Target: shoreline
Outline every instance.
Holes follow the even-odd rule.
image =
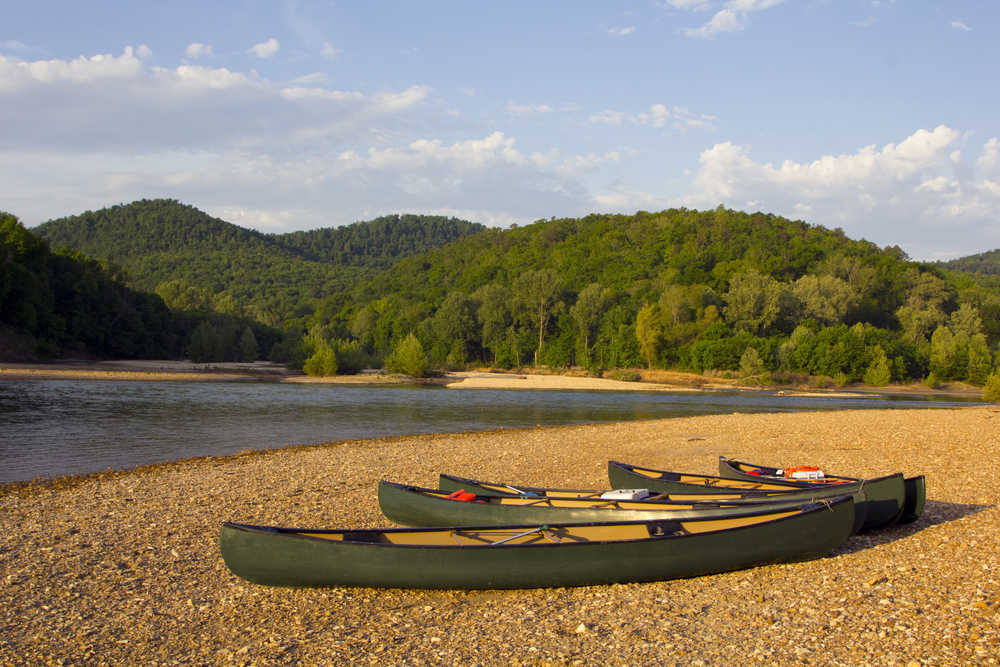
[[[674,371],[636,371],[642,378],[638,381],[625,381],[587,375],[579,372],[553,373],[529,370],[502,372],[487,370],[446,372],[440,377],[419,379],[378,371],[350,375],[316,378],[271,362],[196,364],[186,361],[152,360],[126,360],[122,361],[66,361],[49,364],[0,363],[0,379],[127,381],[269,381],[300,384],[378,385],[407,384],[426,384],[458,389],[539,389],[617,391],[771,393],[778,395],[838,398],[880,396],[967,397],[981,396],[982,389],[957,383],[938,389],[930,389],[918,383],[885,387],[849,386],[836,389],[771,384],[767,387],[739,386],[736,380],[728,380]]]
[[[8,527],[0,554],[0,600],[8,626],[20,629],[0,638],[0,662],[7,664],[183,664],[187,665],[342,664],[351,660],[387,664],[629,665],[642,664],[826,665],[995,664],[1000,645],[1000,553],[994,548],[1000,529],[1000,447],[996,435],[1000,406],[942,409],[836,411],[815,413],[733,414],[631,422],[414,436],[326,443],[186,460],[11,489],[0,495],[0,517]],[[576,488],[605,488],[608,458],[669,470],[712,474],[719,454],[759,463],[813,463],[828,471],[867,478],[898,471],[927,475],[928,501],[922,518],[912,524],[855,536],[827,558],[680,580],[594,587],[500,591],[432,591],[381,589],[283,589],[254,586],[233,576],[218,555],[218,527],[225,520],[261,525],[376,528],[390,525],[379,512],[374,487],[382,479],[433,487],[440,472],[509,483]]]

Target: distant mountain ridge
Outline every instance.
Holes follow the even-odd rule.
[[[937,262],[938,266],[955,271],[960,271],[969,273],[996,276],[1000,275],[1000,249],[996,249],[991,251],[943,262]]]
[[[239,302],[264,306],[283,317],[304,300],[344,290],[407,257],[426,252],[487,229],[484,225],[442,216],[394,215],[341,227],[283,234],[266,234],[234,225],[174,200],[143,200],[45,222],[31,230],[46,239],[53,248],[67,247],[92,257],[110,261],[128,268],[135,287],[151,291],[164,282],[183,280],[191,285],[215,293],[226,292]]]

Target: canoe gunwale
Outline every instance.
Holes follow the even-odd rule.
[[[702,533],[692,532],[652,535],[642,538],[623,540],[593,540],[583,541],[543,542],[528,544],[467,544],[459,545],[425,544],[395,544],[387,542],[378,542],[324,539],[313,535],[363,532],[386,533],[429,533],[446,531],[460,533],[541,529],[546,526],[551,529],[614,525],[652,527],[672,520],[665,518],[661,520],[562,522],[497,525],[388,528],[366,530],[348,529],[302,529],[223,522],[222,527],[249,533],[278,538],[292,538],[340,546],[385,547],[396,549],[438,549],[442,550],[505,549],[580,547],[626,543],[636,543],[693,538],[708,534],[731,533],[755,528],[787,520],[790,516],[779,516],[769,520]],[[796,517],[806,516],[824,510],[832,510],[834,506],[846,502],[854,502],[850,494],[804,504],[792,515]],[[783,510],[764,510],[736,515],[743,518],[777,514],[788,515],[792,510],[787,508]],[[711,517],[683,519],[684,523],[728,520],[735,517]]]

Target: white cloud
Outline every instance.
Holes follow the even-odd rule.
[[[556,110],[549,105],[545,104],[541,105],[517,105],[511,100],[507,102],[506,111],[509,113],[519,117],[529,117],[544,114],[551,113]]]
[[[719,33],[729,33],[741,31],[749,25],[751,14],[768,9],[781,3],[786,0],[728,0],[723,6],[710,20],[698,28],[682,30],[686,35],[706,39],[712,39]],[[687,2],[683,0],[679,3],[671,2],[673,6],[685,9],[702,9],[707,8],[707,3]]]
[[[266,42],[255,45],[248,50],[248,53],[253,53],[260,58],[266,59],[274,56],[280,49],[280,44],[277,39],[271,38]]]
[[[604,162],[608,161],[619,162],[621,157],[620,153],[616,151],[611,151],[602,156],[598,156],[592,152],[585,156],[578,155],[563,161],[556,169],[556,173],[564,177],[571,178],[575,178],[586,173],[596,173]]]
[[[299,85],[310,85],[326,83],[330,81],[331,77],[324,73],[317,72],[297,77],[290,82]]]
[[[663,104],[652,105],[650,114],[643,112],[637,115],[637,121],[642,124],[650,124],[656,127],[663,127],[672,116]]]
[[[997,139],[987,142],[977,163],[985,171],[982,183],[966,185],[953,176],[960,166],[953,163],[956,144],[962,139],[959,132],[942,125],[932,131],[919,130],[898,144],[889,144],[878,150],[871,144],[855,153],[824,157],[804,165],[787,160],[778,167],[754,162],[749,156],[750,148],[725,141],[701,153],[701,169],[695,179],[696,193],[677,201],[688,206],[707,207],[727,202],[758,201],[762,210],[795,217],[804,214],[808,222],[843,228],[854,238],[865,237],[879,244],[898,244],[915,257],[929,259],[954,256],[960,247],[967,254],[1000,246],[1000,199],[987,172],[996,163]],[[981,243],[979,251],[970,249]],[[950,240],[941,244],[942,236]]]
[[[329,58],[334,58],[343,52],[342,50],[334,47],[332,43],[328,41],[325,41],[320,51],[321,55],[323,55]]]
[[[954,28],[963,30],[967,31],[971,31],[971,29],[959,20],[951,21],[951,26]]]
[[[851,24],[856,25],[867,28],[872,27],[876,22],[875,16],[871,15],[866,19],[862,21],[852,21]]]
[[[622,112],[607,110],[596,114],[592,114],[589,118],[590,122],[617,126],[622,124],[625,118],[625,114]]]
[[[459,90],[465,94],[469,96],[475,96],[476,92],[474,88],[463,86],[459,86]]]
[[[625,36],[633,34],[636,28],[632,27],[625,28],[615,27],[608,30],[609,36],[614,37]]]
[[[185,55],[190,58],[195,59],[214,56],[213,50],[211,45],[206,45],[199,43],[191,43],[185,50]]]
[[[694,129],[709,132],[717,129],[714,123],[715,117],[706,115],[696,116],[684,107],[675,106],[672,112],[661,104],[651,105],[649,112],[642,112],[635,114],[609,110],[590,115],[588,119],[591,123],[617,126],[622,125],[627,119],[631,124],[644,125],[650,125],[657,128],[665,127],[669,123],[672,128],[682,132]]]
[[[22,58],[38,58],[45,55],[46,50],[38,47],[28,45],[16,40],[8,40],[0,42],[0,50],[9,54],[17,54],[17,56],[11,56],[11,58],[18,61]]]
[[[679,9],[698,11],[701,11],[711,9],[711,3],[706,0],[665,0],[665,4],[659,6],[667,6]]]
[[[188,64],[172,69],[153,66],[137,58],[130,47],[121,56],[101,55],[69,61],[55,60],[26,63],[0,57],[0,92],[6,100],[0,107],[0,143],[12,149],[25,148],[71,152],[110,151],[123,154],[148,151],[315,150],[330,145],[385,143],[418,121],[411,113],[431,92],[426,86],[413,86],[403,91],[388,91],[373,95],[311,87],[324,82],[323,74],[307,75],[288,87],[278,86],[256,75]]]
[[[425,129],[425,124],[444,126],[449,110],[425,106],[431,91],[426,85],[373,94],[324,88],[322,75],[307,75],[290,85],[278,85],[251,73],[191,65],[168,70],[138,59],[130,48],[121,55],[24,63],[0,57],[0,143],[5,149],[5,160],[0,162],[0,201],[28,223],[142,198],[177,198],[239,224],[277,230],[311,228],[348,223],[394,211],[447,207],[480,221],[524,224],[544,215],[584,215],[592,206],[588,188],[581,179],[622,158],[616,153],[563,156],[556,148],[521,152],[512,137],[501,132],[449,141]],[[512,112],[525,111],[532,115],[554,112],[547,104],[521,108],[512,103]]]

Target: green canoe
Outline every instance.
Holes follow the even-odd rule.
[[[397,525],[412,527],[509,525],[514,524],[620,521],[648,521],[730,516],[765,510],[774,511],[799,507],[812,501],[800,498],[785,498],[762,502],[749,501],[715,502],[710,501],[680,502],[663,499],[656,495],[640,498],[628,498],[648,493],[645,489],[638,492],[613,491],[593,494],[589,497],[543,497],[520,495],[493,495],[442,491],[382,481],[378,488],[378,500],[384,516]],[[862,491],[853,498],[857,507],[864,508],[864,496]],[[859,529],[865,519],[863,514],[855,520]]]
[[[720,476],[742,481],[766,479],[778,479],[793,483],[803,488],[808,488],[824,484],[856,483],[865,481],[870,485],[873,480],[863,480],[859,478],[831,475],[824,473],[822,479],[797,481],[785,479],[786,470],[767,466],[761,466],[724,458],[720,456],[719,461]],[[904,487],[905,493],[902,512],[896,523],[903,524],[911,523],[920,518],[926,501],[926,481],[924,475],[904,478]]]
[[[608,478],[613,487],[633,485],[655,484],[649,489],[661,492],[690,493],[723,491],[753,493],[799,493],[810,490],[819,485],[805,485],[778,480],[764,479],[735,479],[725,476],[713,476],[657,470],[613,461],[608,462]]]
[[[766,512],[723,518],[614,523],[610,522],[489,527],[358,530],[302,530],[223,523],[220,536],[220,549],[227,566],[236,575],[254,584],[277,586],[318,586],[441,589],[501,589],[579,586],[651,581],[697,576],[767,564],[793,562],[822,557],[849,538],[854,520],[853,498],[847,496],[793,510]]]
[[[644,489],[654,492],[658,499],[677,503],[734,502],[765,502],[795,500],[800,503],[848,494],[854,495],[856,518],[855,533],[866,528],[867,512],[866,494],[859,488],[847,489],[841,494],[834,493],[831,489],[821,489],[818,493],[804,491],[800,489],[783,489],[779,491],[745,490],[737,489],[694,487],[694,492],[674,493],[657,489],[655,483],[648,483],[641,480],[631,479],[628,485],[616,485],[616,488]],[[598,490],[556,489],[481,481],[444,474],[439,475],[439,490],[447,492],[464,491],[471,493],[498,496],[520,496],[530,500],[541,498],[549,499],[580,498],[589,499],[596,498],[607,492]],[[627,464],[614,464],[622,467]]]
[[[613,484],[611,488],[644,488],[659,494],[667,494],[664,499],[680,502],[693,502],[719,500],[765,500],[773,496],[784,497],[785,492],[791,490],[801,498],[811,499],[812,495],[796,488],[776,487],[765,489],[753,489],[749,484],[744,488],[713,488],[700,485],[687,485],[680,491],[672,491],[662,485],[647,485],[647,480],[632,478],[621,484]],[[561,489],[515,485],[477,480],[445,474],[439,474],[439,490],[452,492],[462,489],[470,492],[497,495],[525,495],[571,497],[592,497],[605,491],[577,489]]]
[[[861,530],[866,531],[886,527],[896,523],[904,512],[905,487],[902,474],[866,480],[844,481],[826,484],[794,482],[782,484],[783,492],[816,499],[864,490],[866,499],[865,519]],[[762,490],[774,491],[772,480],[761,480],[751,476],[747,479],[693,475],[647,468],[611,461],[608,467],[608,475],[612,486],[648,488],[652,491],[676,491],[681,488],[700,488],[716,492],[727,488],[747,491]],[[680,481],[698,478],[705,480],[701,485]]]

